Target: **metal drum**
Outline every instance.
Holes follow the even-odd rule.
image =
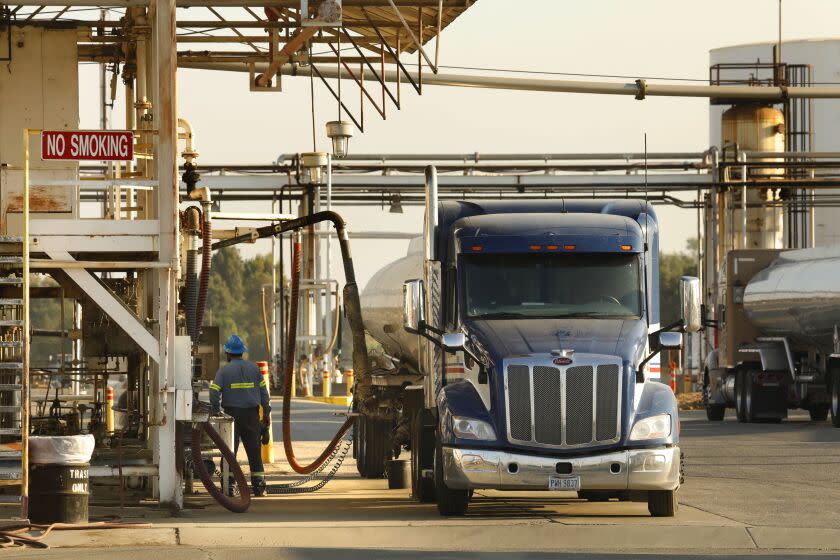
[[[29,515],[31,522],[40,524],[63,523],[88,523],[89,489],[89,462],[63,465],[49,464],[32,464],[30,471],[30,492]]]

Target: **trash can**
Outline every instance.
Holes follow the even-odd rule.
[[[94,446],[94,439],[92,435],[78,436],[34,436],[30,438],[29,517],[32,522],[40,524],[63,523],[87,523],[89,507],[89,476],[90,460]]]

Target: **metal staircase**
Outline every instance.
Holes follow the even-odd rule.
[[[14,504],[20,507],[19,517],[25,519],[28,513],[28,445],[29,423],[29,305],[28,252],[24,246],[22,237],[0,235],[0,504]],[[9,515],[0,509],[2,517],[16,517],[17,513]]]

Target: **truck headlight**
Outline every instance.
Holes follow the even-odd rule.
[[[496,440],[496,435],[494,429],[489,423],[476,419],[465,417],[453,416],[453,431],[456,436],[463,439],[490,440]]]
[[[631,432],[629,440],[634,441],[665,438],[671,435],[671,414],[661,414],[643,419],[636,422]]]

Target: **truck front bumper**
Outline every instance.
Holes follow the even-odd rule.
[[[581,490],[674,490],[680,486],[680,461],[681,453],[679,447],[666,447],[628,450],[590,456],[563,458],[517,454],[481,449],[471,449],[443,447],[444,476],[446,485],[454,489],[480,489],[548,490],[550,476],[560,472],[568,473],[568,464],[572,464],[570,476],[581,476]]]

